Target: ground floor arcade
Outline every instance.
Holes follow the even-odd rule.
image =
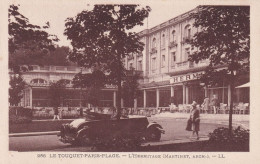
[[[47,87],[27,87],[23,92],[23,97],[21,101],[21,106],[30,107],[49,107],[51,106],[51,102],[49,94],[49,88]],[[64,94],[61,98],[61,106],[68,107],[79,107],[81,103],[82,108],[83,107],[88,107],[89,105],[87,95],[87,91],[85,90],[76,89],[72,88],[66,88],[64,92]],[[102,89],[99,93],[98,100],[99,98],[98,106],[103,107],[111,106],[115,106],[116,102],[116,89]]]

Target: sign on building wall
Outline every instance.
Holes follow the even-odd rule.
[[[172,84],[179,83],[187,81],[195,80],[200,78],[203,73],[204,75],[204,71],[200,71],[202,72],[189,73],[189,74],[174,76],[171,77],[170,82]]]

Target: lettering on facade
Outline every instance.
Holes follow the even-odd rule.
[[[170,82],[171,84],[176,83],[184,82],[187,81],[199,79],[204,72],[195,72],[197,73],[192,73],[184,75],[175,76],[171,77]]]

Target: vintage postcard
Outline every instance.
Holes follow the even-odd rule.
[[[258,52],[259,34],[259,3],[255,0],[222,1],[162,0],[134,1],[50,0],[13,0],[1,2],[1,52],[0,56],[1,70],[1,97],[3,97],[1,107],[1,138],[3,142],[1,152],[1,163],[89,163],[102,162],[125,163],[137,162],[144,163],[184,163],[188,162],[213,163],[233,162],[238,163],[256,163],[259,159],[259,112],[258,108],[259,76]]]

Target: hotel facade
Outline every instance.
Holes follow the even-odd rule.
[[[141,41],[145,44],[143,52],[139,54],[133,54],[124,59],[124,64],[127,69],[133,68],[137,71],[141,72],[142,77],[139,81],[139,93],[138,97],[135,101],[134,107],[146,108],[151,107],[169,107],[171,97],[174,97],[175,105],[191,104],[193,100],[201,104],[205,96],[211,98],[215,94],[221,103],[229,105],[231,96],[229,85],[224,83],[222,86],[214,87],[206,87],[199,79],[209,64],[209,60],[200,61],[199,63],[195,63],[188,61],[188,57],[192,52],[191,46],[187,43],[199,29],[193,27],[194,20],[189,15],[196,10],[192,10],[160,24],[150,29],[142,30],[139,34]],[[88,74],[90,70],[77,67],[61,66],[34,66],[33,70],[24,73],[23,77],[28,86],[23,93],[22,106],[39,107],[49,106],[48,91],[48,87],[51,82],[63,79],[71,81],[75,75],[81,71]],[[112,86],[106,86],[102,91],[100,106],[115,106],[117,91],[116,87]],[[81,99],[83,102],[83,106],[88,106],[87,102],[84,103],[84,96],[79,94],[79,89],[74,89],[71,84],[67,86],[70,97],[64,100],[64,106],[79,106]],[[236,91],[235,101],[240,102],[249,103],[249,87]],[[249,82],[249,75],[245,75],[244,82]],[[242,96],[246,94],[248,96]]]

